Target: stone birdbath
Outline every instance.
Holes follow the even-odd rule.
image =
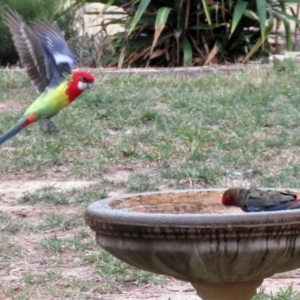
[[[289,271],[300,267],[300,210],[275,212],[245,213],[236,208],[229,208],[221,206],[221,196],[224,190],[202,190],[188,190],[160,192],[154,192],[114,197],[92,203],[85,211],[85,221],[96,234],[97,243],[107,251],[119,259],[139,268],[156,273],[170,275],[180,280],[189,281],[194,287],[201,298],[205,300],[249,300],[256,294],[256,290],[262,283],[264,279],[276,273]]]

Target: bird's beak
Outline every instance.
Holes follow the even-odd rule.
[[[92,88],[93,84],[94,83],[87,83],[87,87],[88,89]]]

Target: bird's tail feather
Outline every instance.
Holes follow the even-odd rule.
[[[17,124],[7,132],[3,134],[0,138],[0,145],[1,145],[9,139],[15,135],[21,130],[22,130],[22,126],[21,125],[26,121],[27,117],[22,117]]]

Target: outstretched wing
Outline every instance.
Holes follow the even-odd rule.
[[[26,71],[30,79],[38,92],[42,93],[49,84],[49,79],[47,78],[44,54],[40,41],[38,37],[29,26],[24,23],[20,17],[15,11],[11,10],[6,10],[3,14],[3,21],[9,28],[12,34],[14,43],[16,48],[19,55],[20,60]]]
[[[64,75],[68,75],[71,74],[74,63],[74,56],[72,52],[69,48],[59,28],[55,25],[48,22],[37,22],[32,24],[32,28],[37,35],[40,41],[42,46],[45,53],[47,78],[51,79],[49,85],[54,86],[58,85],[64,78]]]
[[[4,23],[8,26],[13,36],[14,43],[19,55],[20,60],[37,91],[41,93],[48,87],[54,87],[60,84],[65,79],[65,75],[69,75],[72,70],[74,62],[74,56],[67,44],[61,32],[57,26],[47,22],[44,23],[40,22],[32,23],[32,26],[30,27],[24,23],[19,15],[14,11],[10,9],[3,12],[3,17]]]

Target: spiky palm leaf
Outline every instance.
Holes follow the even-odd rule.
[[[286,45],[289,50],[292,44],[290,21],[299,26],[300,22],[296,13],[290,5],[292,3],[300,3],[300,0],[289,1],[285,0],[223,0],[219,1],[211,0],[133,0],[129,1],[123,0],[97,0],[107,6],[116,5],[123,9],[127,16],[121,20],[113,18],[114,12],[107,10],[103,12],[112,19],[106,25],[120,24],[125,28],[125,32],[114,34],[108,42],[116,50],[112,56],[103,58],[104,65],[111,66],[158,66],[162,67],[192,65],[204,65],[212,62],[235,61],[241,58],[244,63],[263,50],[268,50],[267,38],[272,32],[276,20],[281,20],[285,27]],[[287,9],[291,10],[292,14],[287,14]],[[107,44],[101,47],[106,48]]]

